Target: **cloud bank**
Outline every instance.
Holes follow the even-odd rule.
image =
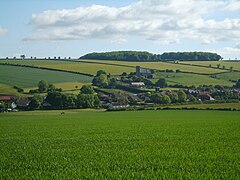
[[[184,39],[197,40],[204,44],[206,44],[223,41],[240,40],[240,18],[217,20],[213,18],[208,18],[208,14],[220,11],[226,13],[239,11],[240,1],[236,0],[178,0],[142,0],[127,6],[119,8],[99,5],[86,6],[73,9],[53,10],[45,11],[39,14],[33,14],[30,24],[33,28],[33,33],[23,40],[71,40],[94,39],[109,39],[113,42],[121,41],[125,42],[128,37],[133,36],[143,37],[145,39],[167,44],[173,43],[177,43]]]

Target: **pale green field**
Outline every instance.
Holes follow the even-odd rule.
[[[182,63],[191,64],[201,65],[205,66],[209,66],[211,63],[212,67],[217,67],[218,64],[220,64],[220,68],[221,67],[225,66],[228,70],[231,67],[233,67],[233,69],[238,70],[240,70],[240,61],[233,62],[221,61],[203,61],[205,62],[201,61],[182,61]]]
[[[218,74],[216,77],[220,79],[226,80],[230,81],[228,80],[235,80],[235,81],[239,79],[240,79],[240,72],[227,72],[229,73]]]
[[[72,71],[84,73],[95,75],[98,70],[104,70],[111,74],[115,75],[119,75],[123,73],[124,72],[130,73],[135,71],[135,67],[123,67],[119,68],[119,66],[103,64],[91,63],[80,63],[76,61],[76,62],[57,61],[49,60],[7,60],[9,61],[4,60],[2,61],[0,61],[1,62],[7,62],[13,64],[21,64],[34,66],[51,68],[63,70],[67,70]]]
[[[133,66],[133,67],[137,66],[141,66],[143,68],[155,69],[160,70],[164,70],[168,69],[176,71],[174,70],[180,69],[181,71],[192,72],[208,74],[212,74],[221,72],[225,72],[225,70],[214,69],[210,68],[199,67],[182,65],[180,64],[176,64],[161,62],[132,62],[120,61],[96,60],[79,60],[82,62],[89,62],[102,63],[120,65]]]

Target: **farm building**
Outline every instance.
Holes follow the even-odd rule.
[[[143,82],[131,82],[131,86],[141,87],[145,87],[145,83]]]

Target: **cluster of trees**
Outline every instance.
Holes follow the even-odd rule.
[[[44,80],[40,80],[38,83],[38,89],[30,90],[29,91],[30,94],[39,93],[43,93],[51,91],[57,91],[61,92],[63,90],[60,88],[56,88],[53,84],[49,84],[48,82]]]
[[[218,61],[222,59],[223,58],[219,55],[215,53],[205,52],[167,52],[169,53],[164,53],[161,55],[161,59],[164,60],[177,60],[194,61]]]
[[[156,61],[160,60],[160,55],[156,55],[145,51],[115,51],[111,52],[95,53],[90,53],[85,55],[79,58],[82,59],[92,59],[107,60],[132,61]]]
[[[100,101],[93,88],[89,85],[85,85],[80,89],[80,93],[77,95],[69,94],[65,94],[53,88],[50,90],[49,88],[45,101],[44,99],[44,102],[42,97],[38,95],[34,95],[29,104],[29,109],[33,110],[36,109],[44,108],[43,105],[45,103],[49,103],[50,106],[47,108],[54,109],[63,109],[82,108],[89,108],[100,107],[101,105]]]
[[[191,102],[196,102],[197,100],[194,96],[190,95],[188,95],[182,90],[177,91],[179,92],[173,92],[166,94],[159,93],[155,93],[151,95],[150,96],[150,101],[157,104],[163,104],[178,103],[182,103],[187,102],[188,99]]]
[[[223,58],[219,55],[215,53],[205,52],[170,52],[161,54],[154,54],[144,51],[112,51],[114,52],[93,53],[89,53],[79,58],[82,59],[90,59],[109,60],[130,61],[137,61],[141,62],[162,61],[179,60],[200,61],[218,61],[222,59]]]

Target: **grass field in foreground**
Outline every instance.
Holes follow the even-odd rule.
[[[209,108],[214,109],[219,109],[228,108],[240,110],[240,103],[216,103],[214,104],[196,104],[180,105],[175,105],[169,106],[167,107],[174,108],[192,108],[205,109]]]
[[[91,77],[81,75],[62,72],[53,71],[37,69],[22,67],[8,66],[4,65],[0,65],[0,82],[1,84],[5,84],[12,87],[17,86],[21,88],[30,87],[36,87],[39,81],[41,80],[45,80],[49,82],[50,83],[54,83],[73,82],[79,82],[83,83],[85,82],[89,82],[93,81]]]
[[[0,114],[0,179],[27,179],[31,178],[36,179],[239,179],[240,173],[239,160],[240,162],[240,145],[239,141],[240,135],[240,112],[208,111],[155,111],[109,112],[87,112],[69,113],[66,111],[65,115],[46,113],[34,114],[34,112],[27,112],[33,115],[26,115],[19,113]]]

